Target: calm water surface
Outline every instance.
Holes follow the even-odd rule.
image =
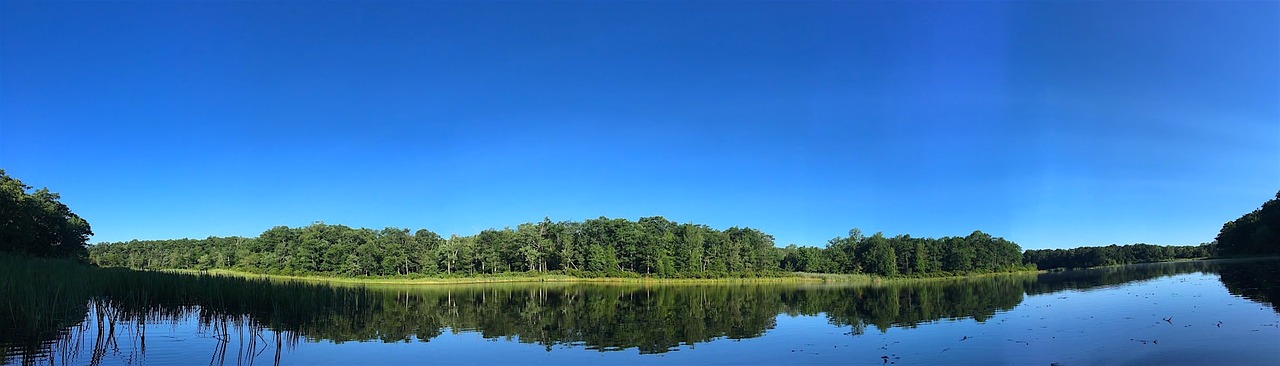
[[[581,284],[363,288],[257,281],[250,286],[207,277],[187,285],[208,289],[195,293],[167,288],[140,297],[136,292],[94,294],[60,330],[5,337],[5,364],[486,364],[757,364],[926,365],[949,364],[1064,365],[1189,364],[1280,365],[1279,260],[1250,260],[1154,264],[1031,275],[1010,275],[869,285],[599,285]]]

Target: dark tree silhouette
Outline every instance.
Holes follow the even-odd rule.
[[[87,256],[85,245],[92,233],[88,222],[81,218],[59,201],[60,197],[58,193],[50,192],[46,187],[28,193],[31,188],[20,181],[7,175],[4,170],[0,168],[0,251],[46,257],[69,257],[84,260]]]

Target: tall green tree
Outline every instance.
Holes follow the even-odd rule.
[[[1277,192],[1274,198],[1263,203],[1261,207],[1232,221],[1225,223],[1216,238],[1217,249],[1222,255],[1241,256],[1272,255],[1280,255],[1280,192]]]
[[[514,229],[487,229],[470,236],[451,235],[447,240],[424,228],[415,232],[401,228],[367,229],[317,223],[302,228],[271,227],[256,238],[216,238],[106,243],[94,246],[90,253],[95,264],[144,268],[233,268],[257,272],[296,274],[330,274],[354,276],[398,276],[424,274],[493,274],[516,271],[563,271],[576,274],[679,277],[751,276],[778,271],[791,271],[923,276],[1021,268],[1023,257],[1017,244],[977,231],[965,237],[919,238],[903,235],[888,238],[880,233],[866,238],[859,229],[850,230],[848,236],[833,238],[825,248],[792,246],[776,248],[773,236],[751,227],[731,227],[722,231],[693,223],[679,224],[655,215],[635,221],[602,217],[581,222],[552,222],[548,217],[538,222],[521,223]],[[1123,250],[1100,248],[1089,257],[1108,260],[1132,256]],[[1174,253],[1173,249],[1140,246],[1140,253]],[[1040,257],[1036,252],[1028,252],[1027,258]]]
[[[69,257],[83,260],[87,258],[86,242],[93,235],[89,223],[71,211],[69,207],[60,202],[60,195],[43,188],[30,192],[31,187],[8,175],[4,170],[0,168],[0,251],[47,257]]]

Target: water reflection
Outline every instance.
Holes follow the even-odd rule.
[[[549,351],[556,345],[604,351],[635,349],[642,353],[658,353],[718,339],[756,338],[775,327],[778,314],[821,316],[857,337],[872,327],[881,331],[948,319],[974,319],[982,322],[1021,303],[1026,295],[1099,288],[1187,273],[1217,273],[1230,293],[1280,309],[1275,303],[1280,261],[1237,262],[1190,262],[1144,265],[1030,275],[999,275],[961,279],[891,282],[869,285],[812,284],[670,285],[521,284],[423,287],[356,287],[211,276],[64,267],[54,274],[19,263],[3,263],[7,281],[0,281],[0,298],[7,299],[0,309],[0,338],[6,363],[98,363],[108,354],[145,357],[147,325],[195,321],[198,336],[215,339],[210,364],[278,362],[280,355],[303,339],[335,341],[430,342],[447,331],[479,333],[482,337],[542,345]],[[130,349],[120,349],[119,337],[130,337]],[[89,360],[72,359],[85,353]]]
[[[1061,271],[1042,274],[1026,288],[1026,293],[1030,295],[1054,293],[1066,290],[1083,290],[1112,287],[1125,284],[1191,273],[1217,273],[1225,265],[1230,267],[1243,263],[1252,263],[1257,261],[1228,260],[1230,261],[1220,260],[1216,261],[1195,261],[1137,264],[1122,266],[1106,267],[1084,270]]]
[[[1216,271],[1220,276],[1220,280],[1231,294],[1245,298],[1258,303],[1269,304],[1276,312],[1280,313],[1280,288],[1280,261],[1270,260],[1272,261],[1253,261],[1248,265],[1222,266]]]

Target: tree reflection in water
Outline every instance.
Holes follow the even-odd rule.
[[[876,285],[762,284],[664,285],[624,284],[503,284],[452,286],[386,287],[338,286],[304,282],[59,266],[27,264],[11,259],[2,266],[8,280],[0,283],[0,298],[22,300],[5,302],[0,313],[4,362],[39,363],[83,363],[81,347],[91,347],[88,363],[97,364],[107,355],[145,356],[147,325],[196,320],[199,337],[215,338],[210,364],[279,362],[281,352],[295,347],[302,338],[333,341],[429,342],[444,332],[475,332],[488,339],[504,339],[546,346],[566,345],[601,351],[636,349],[641,353],[660,353],[711,340],[755,338],[774,328],[777,315],[825,316],[831,324],[849,328],[852,335],[861,335],[871,326],[880,331],[948,319],[986,320],[1021,303],[1024,296],[1104,287],[1186,273],[1218,273],[1231,293],[1276,307],[1276,279],[1280,273],[1277,261],[1229,263],[1203,261],[1130,266],[1045,274],[1003,275],[919,281],[889,281]],[[129,349],[120,349],[120,336],[132,337]]]

